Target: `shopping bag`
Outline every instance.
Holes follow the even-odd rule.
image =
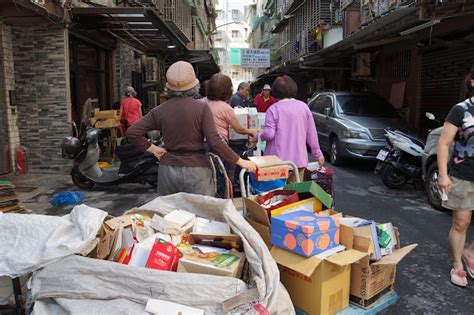
[[[275,191],[272,191],[263,195],[257,197],[256,202],[261,205],[268,211],[269,218],[271,214],[271,210],[273,210],[299,201],[298,193],[293,190],[279,190]]]
[[[319,185],[326,192],[332,196],[332,207],[334,210],[335,202],[335,193],[334,189],[333,176],[334,172],[333,168],[327,167],[322,167],[316,162],[314,163],[309,163],[306,169],[304,179],[306,181],[313,181]]]

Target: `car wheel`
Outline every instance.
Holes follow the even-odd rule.
[[[342,159],[340,155],[340,145],[338,140],[336,137],[332,137],[330,143],[330,150],[329,154],[330,162],[332,165],[337,166],[342,164]]]
[[[381,177],[381,179],[384,185],[390,188],[394,189],[398,189],[402,187],[403,187],[407,180],[406,177],[401,174],[398,173],[393,166],[393,165],[385,163],[382,167],[380,171]]]
[[[442,204],[441,195],[438,184],[438,167],[437,162],[432,162],[429,166],[427,170],[425,184],[425,189],[427,196],[429,204],[434,208],[438,210],[445,210],[441,205]]]

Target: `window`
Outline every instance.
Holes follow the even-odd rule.
[[[233,71],[231,76],[233,76],[231,77],[237,79],[239,76],[239,72],[237,71]]]
[[[240,38],[240,31],[238,30],[232,30],[232,38]]]
[[[378,96],[364,95],[342,95],[337,97],[337,99],[339,106],[340,112],[346,115],[357,116],[374,117],[395,118],[399,116],[393,107],[387,100],[383,98]]]
[[[319,95],[314,101],[310,103],[310,107],[311,111],[315,113],[324,114],[324,109],[327,108],[332,108],[332,102],[330,97],[326,95]]]
[[[217,16],[219,19],[223,19],[224,17],[224,11],[222,10],[217,10]]]
[[[157,82],[158,72],[157,62],[157,58],[153,57],[147,57],[145,60],[145,82]]]
[[[239,10],[234,9],[231,11],[232,17],[233,20],[238,20],[240,18],[240,14]]]
[[[223,32],[224,31],[221,30],[217,31],[217,32],[215,36],[215,40],[217,41],[221,41],[223,38]]]

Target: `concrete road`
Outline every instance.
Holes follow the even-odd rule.
[[[463,289],[451,285],[449,280],[450,262],[450,256],[447,247],[447,238],[451,222],[451,212],[443,212],[435,210],[429,206],[422,191],[417,191],[412,187],[408,186],[402,190],[396,191],[385,189],[382,184],[379,177],[373,174],[374,163],[367,163],[351,162],[352,166],[337,167],[335,171],[336,209],[346,214],[374,220],[381,222],[391,222],[399,228],[402,246],[418,242],[418,247],[398,265],[395,288],[399,296],[399,301],[386,313],[391,314],[474,314],[474,280],[471,280],[468,289]],[[474,223],[468,233],[468,240],[474,241]]]

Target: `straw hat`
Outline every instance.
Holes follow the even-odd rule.
[[[196,86],[199,82],[196,77],[193,66],[189,63],[184,61],[178,61],[170,66],[166,74],[167,81],[166,83],[166,87],[171,90],[176,91],[184,91],[189,90]]]

